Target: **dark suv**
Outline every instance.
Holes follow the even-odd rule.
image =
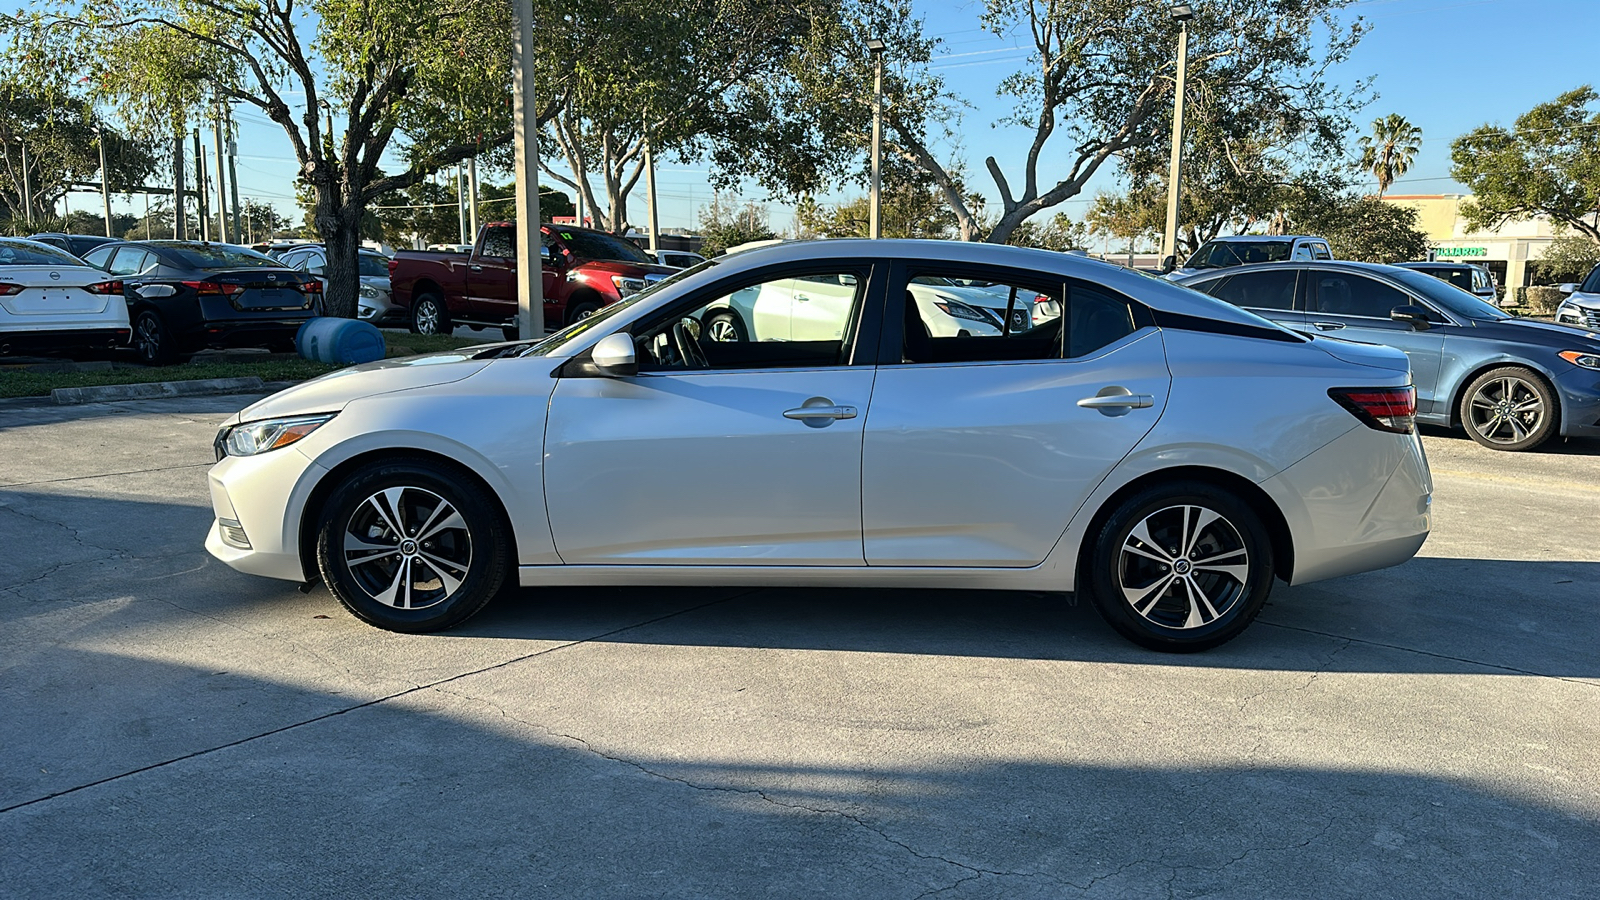
[[[1439,261],[1402,262],[1397,265],[1431,275],[1475,295],[1489,303],[1498,305],[1498,293],[1493,274],[1483,267],[1467,263]]]
[[[124,283],[135,348],[141,361],[152,366],[176,362],[180,356],[200,349],[261,346],[276,351],[292,351],[297,330],[310,317],[323,289],[320,281],[260,253],[238,246],[205,242],[151,241],[107,243],[86,253],[85,261],[119,277]]]

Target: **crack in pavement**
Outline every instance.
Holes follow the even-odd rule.
[[[34,486],[130,475],[198,468],[208,468],[216,464],[214,460],[205,462],[153,468],[121,472],[90,474],[26,482],[0,484],[0,489],[7,489]]]
[[[0,816],[78,792],[215,753],[388,702],[399,698],[509,666],[575,646],[582,645],[680,616],[756,593],[759,589],[751,590],[690,606],[584,638],[565,642],[506,660],[409,688],[224,743],[194,751],[1,807]]]
[[[926,897],[984,876],[997,877],[1040,878],[1084,890],[1083,887],[1043,872],[1016,872],[986,869],[936,854],[925,853],[854,814],[844,810],[782,801],[761,789],[704,784],[653,769],[635,760],[611,754],[596,747],[585,738],[556,730],[514,715],[493,700],[434,686],[435,692],[482,705],[497,712],[504,718],[539,731],[550,737],[561,738],[600,758],[630,767],[650,777],[678,784],[697,791],[735,794],[753,797],[777,807],[839,818],[876,835],[884,841],[923,861],[941,863],[972,873],[950,885],[924,892],[918,897]]]
[[[1264,689],[1241,699],[1238,704],[1239,711],[1243,712],[1251,702],[1269,694],[1284,693],[1295,693],[1305,691],[1317,680],[1319,676],[1327,672],[1338,655],[1351,646],[1353,639],[1343,638],[1341,644],[1333,649],[1323,663],[1310,673],[1308,678],[1297,687]]]
[[[1175,882],[1182,871],[1194,871],[1212,874],[1218,874],[1241,862],[1253,854],[1259,853],[1292,851],[1302,849],[1326,836],[1336,823],[1330,819],[1319,831],[1302,841],[1286,845],[1247,848],[1236,856],[1218,866],[1176,865],[1156,864],[1168,869],[1170,873],[1165,885],[1168,900],[1174,900],[1176,893]]]

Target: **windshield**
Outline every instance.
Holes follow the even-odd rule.
[[[1203,245],[1189,259],[1184,267],[1194,269],[1219,268],[1247,264],[1286,261],[1290,259],[1292,242],[1283,240],[1263,240],[1259,241],[1210,241]]]
[[[31,241],[8,239],[0,239],[0,266],[85,266],[83,262],[70,254],[47,245]]]
[[[360,253],[359,258],[359,273],[363,276],[376,276],[387,277],[389,273],[388,264],[388,258],[378,254]]]
[[[1510,314],[1490,304],[1471,293],[1433,276],[1416,270],[1398,267],[1390,267],[1385,274],[1452,313],[1471,319],[1497,321],[1514,317]]]
[[[650,264],[657,262],[635,244],[629,241],[610,235],[586,231],[558,231],[557,233],[576,257],[588,259],[620,261]]]
[[[577,321],[531,345],[518,355],[525,356],[541,356],[548,355],[575,338],[592,330],[641,301],[654,296],[660,290],[719,264],[718,259],[707,259],[690,268],[680,270],[661,280],[648,283],[646,287],[621,301],[606,307],[588,317]]]
[[[282,267],[280,261],[246,248],[217,244],[193,245],[189,244],[155,243],[154,245],[181,263],[195,269],[206,270],[258,267]]]

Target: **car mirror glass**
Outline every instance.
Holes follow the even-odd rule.
[[[591,359],[596,369],[603,375],[614,377],[624,377],[636,375],[638,371],[638,366],[635,346],[632,337],[628,334],[619,332],[606,336],[596,343],[591,353]]]
[[[1390,315],[1391,320],[1410,324],[1416,331],[1428,330],[1431,326],[1430,318],[1427,309],[1414,305],[1403,305],[1392,309]]]

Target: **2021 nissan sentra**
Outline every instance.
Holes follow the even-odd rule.
[[[546,339],[358,365],[256,402],[223,425],[209,477],[216,519],[205,546],[238,571],[327,586],[353,614],[379,627],[412,632],[452,627],[483,607],[507,578],[526,586],[618,584],[907,586],[1082,591],[1126,638],[1159,650],[1202,650],[1237,636],[1261,610],[1274,577],[1297,584],[1398,564],[1416,553],[1429,531],[1431,480],[1413,421],[1415,396],[1405,355],[1389,348],[1302,336],[1190,289],[1087,258],[1009,247],[944,242],[843,240],[791,243],[726,256],[681,272]],[[1053,300],[1059,315],[1024,331],[934,337],[909,286],[927,277],[1002,286]],[[789,329],[763,339],[712,340],[702,323],[740,290],[811,276],[854,286],[847,304],[819,304],[792,297]]]
[[[128,344],[130,325],[121,282],[56,247],[31,240],[0,238],[0,356],[13,353],[106,350]]]
[[[1532,450],[1555,436],[1600,437],[1600,339],[1580,329],[1514,316],[1443,280],[1406,268],[1358,262],[1326,261],[1273,263],[1186,278],[1181,282],[1295,329],[1395,347],[1408,355],[1418,396],[1418,419],[1426,424],[1462,427],[1476,442],[1496,450]]]

